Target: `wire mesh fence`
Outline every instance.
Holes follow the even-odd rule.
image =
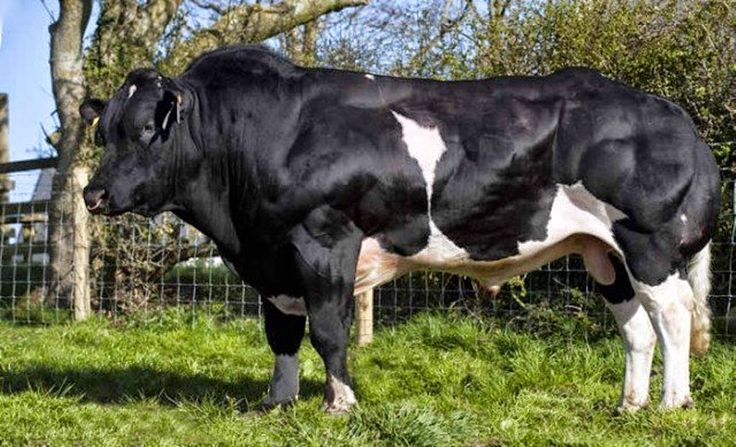
[[[224,316],[261,316],[260,298],[254,289],[242,283],[221,261],[213,244],[195,229],[167,213],[152,219],[130,216],[91,219],[90,286],[92,307],[95,312],[117,318],[133,313],[148,312],[170,307],[204,311]],[[596,291],[595,282],[587,275],[581,257],[568,256],[509,282],[494,299],[469,279],[437,272],[415,272],[380,287],[374,293],[375,321],[383,323],[393,323],[425,310],[439,311],[453,309],[497,315],[512,321],[535,313],[567,318],[571,316],[604,326],[612,326],[613,322]],[[72,305],[70,295],[53,283],[51,271],[52,246],[49,235],[52,225],[71,225],[69,217],[61,214],[57,222],[49,221],[53,202],[49,173],[41,173],[30,190],[10,197],[25,201],[1,204],[2,237],[0,241],[0,318],[17,323],[51,323],[70,319]],[[727,336],[736,335],[736,315],[733,285],[733,256],[736,239],[734,232],[734,179],[730,176],[723,183],[723,200],[721,216],[713,246],[713,289],[710,299],[717,334]],[[29,182],[17,180],[16,185]]]

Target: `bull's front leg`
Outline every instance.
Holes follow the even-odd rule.
[[[313,345],[322,358],[326,369],[326,382],[323,409],[327,412],[333,414],[341,414],[347,412],[357,401],[352,389],[352,382],[347,369],[347,349],[352,311],[352,300],[339,299],[341,300],[326,300],[310,305],[309,315],[310,321],[310,338]]]
[[[323,360],[326,371],[326,380],[324,410],[332,414],[346,413],[357,401],[352,389],[352,385],[347,366],[347,349],[354,305],[353,292],[356,267],[362,233],[349,223],[336,227],[334,215],[327,213],[331,218],[326,220],[314,218],[294,232],[294,244],[297,250],[295,255],[299,273],[304,287],[311,342]],[[322,213],[318,213],[316,217],[321,217]]]
[[[286,313],[273,304],[272,300],[264,299],[263,305],[265,320],[265,330],[268,342],[275,356],[275,362],[273,374],[270,384],[268,396],[263,404],[264,408],[268,409],[283,405],[288,405],[292,403],[298,398],[299,386],[299,366],[298,353],[305,330],[306,315],[295,315],[296,312]]]

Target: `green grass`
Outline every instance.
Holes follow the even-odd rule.
[[[323,375],[321,361],[306,341],[302,353],[302,397],[296,406],[263,414],[256,410],[266,391],[272,361],[259,321],[248,320],[220,323],[206,317],[168,314],[158,318],[115,322],[99,319],[82,324],[39,327],[0,326],[0,445],[286,445],[477,446],[516,445],[732,445],[736,440],[736,345],[718,342],[706,358],[693,360],[693,391],[697,406],[695,410],[663,412],[652,409],[620,416],[614,414],[622,373],[622,352],[617,338],[584,341],[570,333],[542,339],[464,318],[449,316],[418,316],[406,324],[379,331],[372,346],[350,349],[350,360],[360,406],[348,416],[332,417],[320,412]],[[652,397],[659,392],[662,365],[657,359]]]

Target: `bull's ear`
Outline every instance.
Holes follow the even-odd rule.
[[[79,109],[80,114],[87,124],[93,124],[97,118],[99,118],[107,103],[106,101],[95,98],[84,100]]]
[[[164,92],[163,98],[156,108],[155,117],[155,125],[163,130],[167,130],[175,121],[177,124],[181,122],[182,92],[167,89]]]

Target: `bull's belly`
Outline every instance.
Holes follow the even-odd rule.
[[[477,261],[472,259],[468,253],[448,238],[430,221],[430,235],[426,247],[413,256],[402,256],[388,252],[381,247],[375,237],[363,239],[356,271],[355,293],[358,294],[412,271],[425,270],[442,271],[472,277],[488,287],[499,285],[517,275],[525,273],[566,255],[575,253],[582,255],[587,269],[594,279],[603,284],[611,284],[615,278],[614,269],[608,257],[609,251],[622,256],[621,251],[613,238],[612,225],[614,221],[625,217],[623,213],[597,199],[579,183],[571,186],[559,185],[546,226],[546,238],[542,240],[517,241],[518,254],[506,258],[489,261]]]

